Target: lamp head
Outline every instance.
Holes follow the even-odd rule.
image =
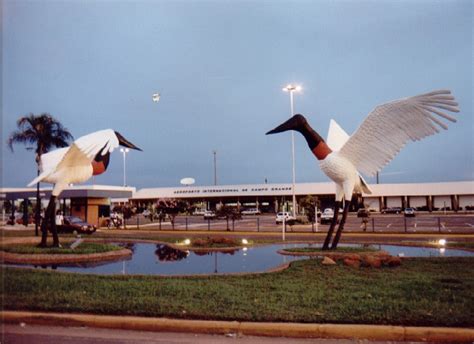
[[[302,90],[302,87],[299,85],[288,84],[288,85],[281,89],[284,91],[287,92],[298,92]]]

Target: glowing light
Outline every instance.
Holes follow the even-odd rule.
[[[300,85],[296,85],[288,84],[286,87],[282,88],[283,91],[288,92],[296,92],[294,91],[298,92],[302,90],[302,87]]]
[[[440,239],[438,242],[439,245],[444,246],[446,245],[446,240],[444,239]]]
[[[247,243],[248,245],[248,240],[246,239],[242,239],[242,244],[246,245]]]
[[[186,245],[190,245],[191,244],[191,240],[189,239],[185,239],[183,243]]]
[[[244,247],[243,250],[245,252],[249,249],[246,247]]]
[[[444,247],[439,249],[440,255],[444,255],[445,251],[445,248]]]

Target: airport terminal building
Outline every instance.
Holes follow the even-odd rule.
[[[115,204],[129,202],[139,207],[146,207],[156,203],[161,198],[184,199],[196,208],[214,210],[221,205],[235,206],[241,209],[256,208],[265,213],[273,213],[283,210],[292,211],[292,184],[250,184],[242,185],[188,186],[184,187],[146,188],[137,190],[132,187],[93,185],[79,185],[67,188],[60,196],[57,209],[62,210],[64,214],[77,216],[93,224],[99,224],[109,216],[111,207]],[[374,211],[390,207],[412,207],[427,211],[442,209],[458,211],[474,209],[474,181],[463,181],[459,182],[425,183],[381,184],[370,185],[373,193],[354,198],[351,204],[351,210],[356,211],[361,205]],[[27,205],[35,202],[36,188],[0,188],[0,203],[4,218],[17,211],[23,213]],[[325,183],[296,183],[295,188],[296,199],[298,206],[306,196],[318,197],[321,208],[332,207],[334,203],[335,184],[331,182]],[[51,188],[41,188],[42,207],[46,206],[51,192]],[[9,203],[8,210],[5,203]]]
[[[257,208],[264,212],[280,212],[284,203],[285,209],[292,210],[292,184],[250,184],[248,185],[229,185],[197,186],[154,188],[146,188],[138,190],[129,200],[134,203],[142,205],[156,201],[161,198],[173,198],[184,199],[203,209],[215,209],[218,204],[223,204],[248,208]],[[449,210],[464,210],[468,207],[474,206],[474,181],[463,181],[459,182],[425,183],[381,184],[369,185],[374,193],[361,195],[358,200],[353,200],[351,209],[356,210],[362,205],[375,211],[379,211],[384,208],[391,207],[404,207],[425,208],[429,210],[445,208]],[[335,183],[329,182],[325,183],[296,183],[295,190],[297,204],[307,196],[318,197],[322,208],[334,206]]]

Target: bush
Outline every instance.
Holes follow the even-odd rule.
[[[219,237],[215,237],[213,238],[209,237],[205,239],[201,238],[192,240],[192,245],[190,246],[199,247],[231,247],[240,246],[240,242],[236,240],[231,238]]]

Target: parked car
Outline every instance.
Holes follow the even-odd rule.
[[[205,220],[211,219],[215,219],[216,217],[216,213],[214,211],[206,210],[203,215]]]
[[[404,212],[404,216],[407,217],[415,217],[416,213],[415,215],[415,209],[410,207],[409,208],[405,208]]]
[[[251,209],[246,209],[241,212],[242,215],[259,215],[261,214],[260,210],[259,210],[255,208],[249,208]]]
[[[206,211],[205,209],[196,209],[195,211],[194,209],[193,215],[198,216],[204,216],[204,215]]]
[[[97,230],[96,226],[92,225],[77,217],[73,216],[64,216],[63,224],[57,226],[57,231],[61,233],[73,233],[75,232],[83,234],[92,234]]]
[[[390,208],[386,208],[382,209],[381,213],[384,214],[400,214],[402,211],[403,210],[399,207],[388,207]]]
[[[370,214],[369,210],[365,208],[360,208],[362,209],[359,209],[357,213],[357,217],[364,218],[369,217],[370,215]]]
[[[276,216],[276,224],[279,224],[283,222],[283,220],[288,223],[294,223],[295,220],[296,222],[296,218],[292,216],[289,212],[278,212]]]
[[[24,221],[23,216],[16,218],[16,223],[19,224],[24,225]],[[28,218],[27,222],[28,224],[32,224],[36,221],[34,221],[34,217],[33,215],[29,215]],[[12,224],[11,221],[10,223],[6,223],[8,224]]]
[[[331,223],[334,216],[334,210],[331,208],[326,208],[321,215],[320,219],[320,223],[323,224],[327,223]]]

